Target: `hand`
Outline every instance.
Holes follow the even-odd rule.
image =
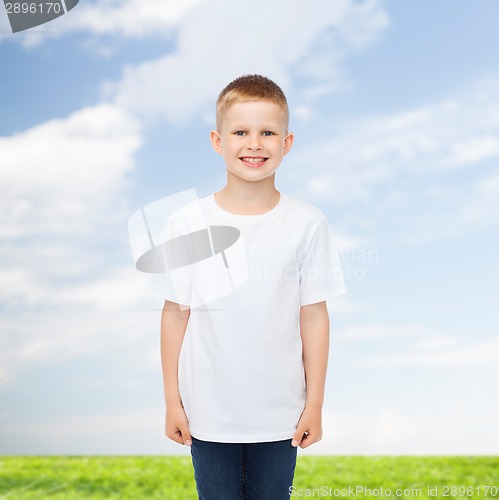
[[[170,439],[180,444],[191,446],[192,442],[192,438],[189,431],[187,417],[184,409],[181,404],[167,405],[165,423],[165,435]]]
[[[292,441],[292,446],[299,446],[303,449],[321,440],[322,438],[322,412],[321,408],[311,407],[305,407],[298,423],[297,428]]]

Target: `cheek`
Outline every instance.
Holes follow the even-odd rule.
[[[240,148],[237,144],[232,143],[228,143],[226,147],[226,153],[233,156],[239,156]]]
[[[283,154],[284,152],[284,142],[280,141],[279,142],[272,145],[272,151],[276,154]]]

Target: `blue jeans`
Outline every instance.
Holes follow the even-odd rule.
[[[251,443],[224,443],[203,441],[192,437],[191,453],[195,479],[199,500],[288,500],[294,476],[297,453],[297,448],[291,445],[291,439],[271,442]]]

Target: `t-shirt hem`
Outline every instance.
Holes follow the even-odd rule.
[[[330,300],[339,296],[347,293],[345,288],[340,288],[336,290],[320,292],[313,295],[306,296],[302,296],[300,303],[301,306],[313,304],[319,302]]]
[[[290,439],[294,436],[296,429],[287,432],[267,434],[222,434],[215,434],[195,431],[195,429],[189,428],[190,434],[196,439],[214,442],[235,443],[247,443],[266,442]]]

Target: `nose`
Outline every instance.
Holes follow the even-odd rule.
[[[262,149],[262,148],[259,135],[248,135],[248,139],[247,143],[246,148],[250,150],[258,150]]]

